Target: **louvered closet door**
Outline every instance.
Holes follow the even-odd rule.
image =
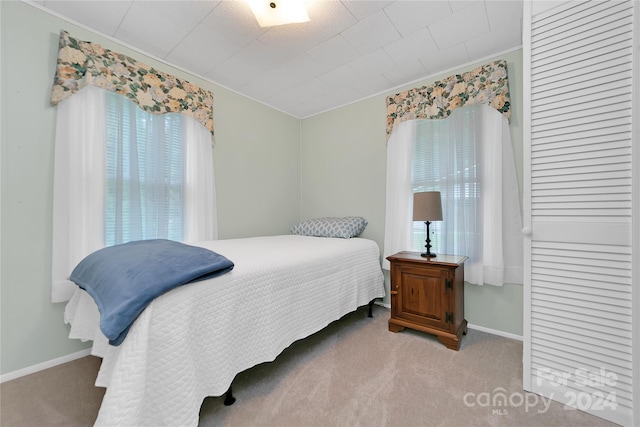
[[[535,10],[524,15],[531,25],[525,31],[525,82],[530,71],[530,98],[525,100],[525,115],[531,119],[524,129],[530,132],[530,146],[526,146],[525,219],[525,274],[525,316],[524,383],[525,389],[623,425],[632,425],[632,319],[631,236],[632,104],[633,0],[570,2],[537,14]]]

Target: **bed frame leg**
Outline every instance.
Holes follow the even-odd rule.
[[[230,386],[225,395],[224,404],[224,406],[228,406],[233,405],[236,400],[234,396],[233,398],[232,391],[232,387]]]
[[[373,307],[375,299],[373,300],[371,300],[368,305],[368,317],[371,318],[373,317],[372,312]]]

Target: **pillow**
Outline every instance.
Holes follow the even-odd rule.
[[[368,223],[366,219],[362,217],[322,217],[308,220],[300,223],[293,227],[290,232],[295,235],[300,235],[320,237],[343,238],[347,239],[357,236],[363,232]]]

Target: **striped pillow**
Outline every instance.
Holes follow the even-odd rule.
[[[290,232],[295,235],[300,235],[320,237],[343,238],[347,239],[357,236],[364,231],[368,223],[366,219],[362,217],[324,217],[312,219],[302,222],[291,228]]]

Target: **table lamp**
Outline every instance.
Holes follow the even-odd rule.
[[[426,246],[425,244],[426,251],[420,255],[423,257],[436,257],[435,253],[431,252],[430,235],[430,230],[429,228],[431,221],[442,221],[442,216],[441,197],[440,192],[433,191],[429,192],[424,192],[414,193],[413,214],[413,221],[424,221],[426,225],[427,229]]]

